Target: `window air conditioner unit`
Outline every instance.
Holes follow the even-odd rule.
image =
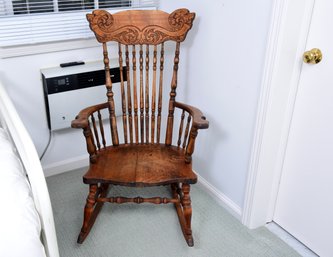
[[[57,130],[71,127],[71,122],[79,112],[79,111],[88,106],[102,103],[107,101],[105,83],[105,74],[103,62],[92,62],[81,65],[66,67],[58,67],[41,69],[48,125],[50,130]],[[113,84],[113,90],[114,94],[120,94],[120,71],[118,61],[110,59],[110,73]],[[123,76],[125,82],[126,80],[126,66],[123,69]],[[116,107],[122,105],[119,103],[115,102]],[[116,111],[116,116],[121,115],[121,113]]]

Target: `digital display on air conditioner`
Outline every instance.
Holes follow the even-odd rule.
[[[61,86],[66,84],[66,80],[64,79],[59,79],[57,82],[58,85]]]

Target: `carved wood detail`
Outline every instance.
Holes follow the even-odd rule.
[[[96,10],[91,14],[87,14],[87,20],[89,21],[91,30],[94,32],[96,37],[99,42],[116,41],[120,43],[128,45],[135,44],[150,44],[155,45],[170,40],[181,42],[185,39],[187,32],[191,29],[195,14],[190,12],[186,9],[178,9],[170,14],[158,10],[154,11],[127,11],[114,14],[113,15],[104,10]],[[128,25],[122,26],[124,20],[128,21]]]

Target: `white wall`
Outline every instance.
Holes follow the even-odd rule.
[[[179,1],[161,0],[160,9],[170,11],[184,6],[197,14],[193,29],[189,32],[187,41],[184,45],[181,57],[178,99],[198,107],[203,111],[210,123],[209,130],[199,132],[194,159],[194,169],[223,195],[241,209],[243,204],[246,179],[257,104],[259,94],[263,64],[271,11],[271,1],[257,0],[250,1],[230,0],[213,0],[204,2],[199,0],[183,0]],[[95,60],[101,57],[101,52],[99,48],[84,49],[32,55],[21,57],[9,58],[0,60],[0,78],[5,84],[23,121],[31,135],[39,153],[41,153],[47,143],[48,133],[39,68],[55,66],[62,62],[77,60]],[[43,166],[50,166],[72,160],[85,154],[85,147],[81,131],[67,130],[60,133],[55,133],[50,147],[43,161]]]
[[[231,0],[213,0],[204,2],[199,0],[183,0],[181,1],[162,1],[161,9],[168,11],[181,7],[185,7],[196,13],[196,19],[194,23],[193,31],[189,32],[187,41],[190,46],[187,63],[188,72],[185,81],[187,92],[186,102],[199,107],[205,114],[210,123],[210,128],[206,131],[200,131],[194,157],[194,169],[219,191],[242,209],[245,189],[257,104],[261,82],[267,37],[270,24],[270,18],[273,1],[255,0],[251,1]]]

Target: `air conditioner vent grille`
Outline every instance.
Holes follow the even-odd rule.
[[[105,71],[103,70],[99,70],[97,71],[89,72],[78,74],[77,75],[77,81],[79,88],[84,88],[93,86],[97,86],[105,84]]]

